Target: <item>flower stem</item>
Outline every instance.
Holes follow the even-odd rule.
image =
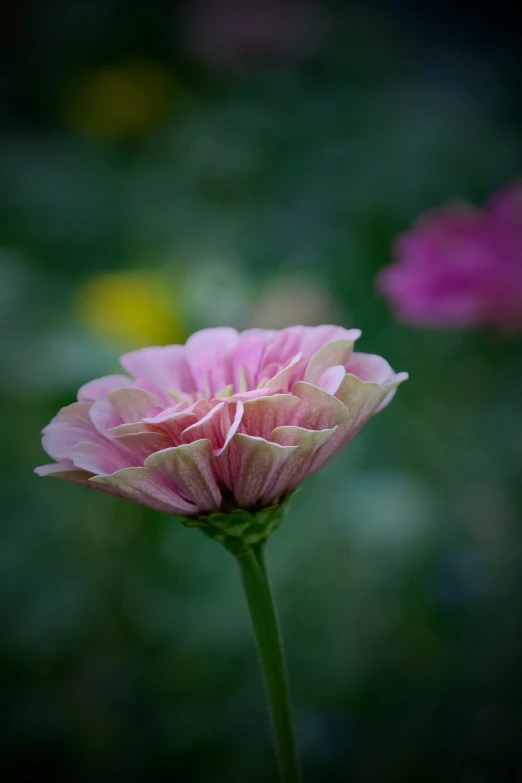
[[[285,783],[299,783],[300,778],[294,733],[292,713],[281,639],[273,601],[268,581],[264,558],[263,546],[259,546],[237,556],[243,585],[249,609],[263,672],[270,710],[281,780]]]

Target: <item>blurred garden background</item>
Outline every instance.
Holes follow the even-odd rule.
[[[390,407],[372,421],[340,457],[303,485],[268,551],[286,646],[305,781],[366,783],[522,781],[522,496],[521,336],[482,330],[429,330],[398,324],[375,289],[375,274],[391,260],[390,242],[423,212],[458,198],[481,204],[494,189],[522,175],[519,20],[501,1],[487,15],[438,4],[314,2],[307,0],[188,0],[184,3],[125,0],[4,0],[0,10],[0,273],[3,442],[0,590],[1,768],[9,780],[263,783],[277,779],[261,680],[235,563],[217,544],[169,517],[111,497],[32,474],[45,461],[39,431],[86,380],[117,370],[119,354],[142,345],[181,342],[196,328],[226,324],[238,327],[333,323],[364,330],[358,349],[378,353],[411,376]]]

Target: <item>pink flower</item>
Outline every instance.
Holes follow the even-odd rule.
[[[395,263],[383,269],[378,278],[378,287],[391,304],[398,318],[406,322],[428,326],[467,327],[486,325],[505,330],[522,328],[522,182],[517,182],[497,192],[482,211],[463,204],[426,214],[413,229],[398,238],[394,247]]]
[[[185,345],[147,348],[123,355],[121,363],[128,375],[112,375],[89,382],[78,391],[78,401],[62,409],[43,431],[43,447],[56,463],[36,468],[37,473],[92,486],[172,514],[189,516],[221,510],[259,508],[282,501],[307,476],[319,469],[348,443],[372,415],[386,405],[407,374],[395,375],[387,362],[379,356],[352,352],[360,331],[333,326],[306,327],[298,326],[276,331],[253,329],[239,334],[232,328],[205,329],[192,335]]]

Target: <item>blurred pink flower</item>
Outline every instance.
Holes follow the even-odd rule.
[[[406,322],[428,326],[453,327],[470,327],[485,325],[504,330],[522,329],[522,182],[516,182],[496,193],[482,211],[467,205],[455,205],[427,214],[409,231],[399,237],[394,246],[395,262],[382,270],[378,277],[378,288],[389,301],[397,317]]]
[[[147,348],[123,355],[120,362],[129,375],[112,375],[89,382],[78,391],[78,401],[62,409],[43,431],[43,447],[56,463],[36,468],[37,473],[92,486],[166,512],[187,516],[220,510],[260,507],[282,500],[308,475],[318,470],[349,442],[371,416],[387,404],[407,374],[395,374],[383,357],[351,352],[361,331],[326,325],[317,327],[294,326],[280,331],[253,329],[238,334],[233,328],[207,329],[193,334],[185,345]]]
[[[300,59],[313,53],[321,45],[326,29],[325,10],[311,0],[194,0],[189,6],[189,13],[186,26],[186,42],[189,49],[203,60],[218,64],[240,63],[250,59],[281,58]]]

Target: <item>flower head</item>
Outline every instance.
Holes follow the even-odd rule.
[[[486,325],[502,329],[522,328],[522,182],[517,182],[497,192],[483,210],[464,205],[449,207],[427,214],[409,231],[399,237],[394,246],[395,262],[383,270],[378,279],[378,287],[390,302],[398,318],[407,322],[429,326],[464,327]]]
[[[308,327],[298,326],[276,331],[254,329],[239,333],[231,328],[206,329],[191,335],[186,344],[146,348],[123,355],[120,362],[128,375],[112,375],[89,382],[78,390],[78,401],[62,409],[43,431],[43,447],[56,462],[36,469],[37,473],[85,484],[172,514],[193,517],[237,509],[271,508],[282,502],[305,477],[318,470],[348,443],[372,415],[386,405],[407,374],[394,374],[388,363],[378,356],[353,352],[353,343],[360,335],[359,330],[330,326]]]

